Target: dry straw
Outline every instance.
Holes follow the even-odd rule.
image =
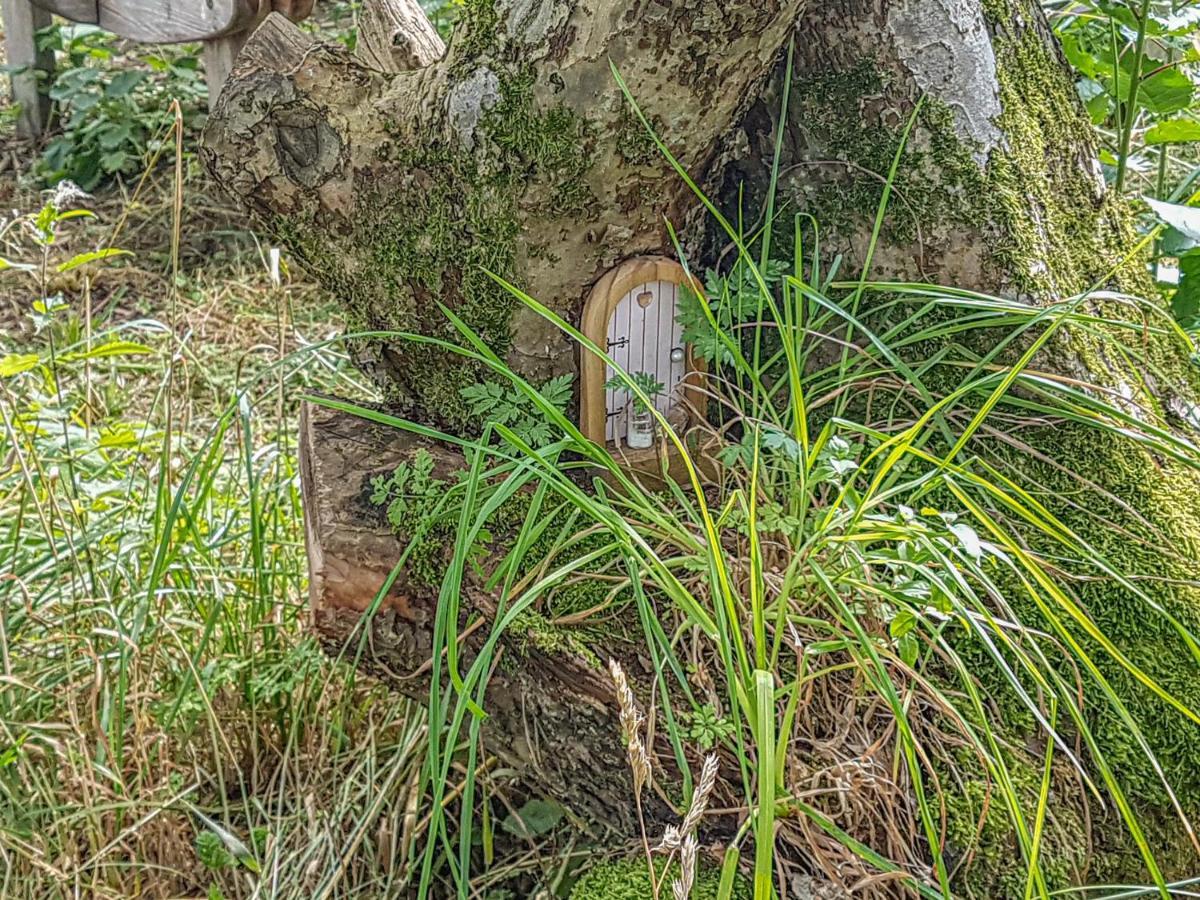
[[[637,708],[635,699],[622,668],[616,660],[610,660],[609,666],[615,687],[619,706],[619,717],[626,744],[627,753],[633,777],[635,796],[640,797],[642,790],[651,780],[652,773],[650,759],[641,736],[641,725],[643,718]]]
[[[696,870],[698,843],[695,834],[688,834],[683,840],[680,855],[680,876],[672,882],[672,891],[674,900],[688,900],[693,886]]]
[[[655,849],[664,852],[670,852],[680,848],[688,836],[694,833],[706,809],[715,785],[719,764],[717,756],[710,753],[704,760],[701,775],[688,810],[679,826],[667,826],[660,842]]]

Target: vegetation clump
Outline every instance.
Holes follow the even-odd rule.
[[[576,884],[570,895],[570,900],[643,900],[650,895],[650,886],[654,883],[670,884],[679,874],[679,863],[668,865],[656,863],[653,882],[648,864],[643,858],[599,863],[588,870]],[[690,897],[694,900],[719,900],[720,871],[712,866],[700,865]],[[735,880],[730,900],[748,900],[752,895],[744,879],[739,877]]]

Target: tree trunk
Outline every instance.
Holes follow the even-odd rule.
[[[247,44],[207,128],[205,157],[216,178],[264,219],[344,304],[352,329],[453,336],[437,303],[452,309],[519,372],[535,381],[577,369],[577,352],[565,336],[511,299],[487,272],[501,276],[577,324],[587,288],[618,261],[644,253],[674,253],[665,222],[680,224],[694,269],[717,261],[725,245],[696,213],[698,202],[650,143],[613,82],[610,59],[663,141],[727,212],[759,213],[769,180],[776,134],[782,128],[778,250],[790,250],[793,213],[807,212],[820,222],[822,247],[852,271],[863,262],[882,187],[906,123],[922,97],[872,271],[1040,301],[1080,291],[1109,275],[1129,290],[1147,288],[1142,260],[1120,263],[1133,235],[1129,206],[1106,191],[1089,123],[1035,0],[832,0],[806,6],[796,0],[470,0],[446,55],[441,56],[413,0],[390,0],[360,38],[359,59],[336,47],[316,44],[279,16],[271,16]],[[589,821],[633,835],[633,803],[609,684],[591,659],[567,649],[524,649],[493,683],[485,735],[489,748]],[[310,407],[301,443],[315,623],[333,649],[344,645],[398,556],[400,543],[365,500],[371,481],[414,453],[412,438]],[[1125,554],[1133,570],[1172,569],[1154,597],[1191,620],[1200,604],[1191,566],[1200,540],[1200,493],[1194,479],[1124,443],[1101,445],[1069,428],[1028,437],[1048,461],[1027,460],[1029,477],[1048,491],[1066,490],[1063,471],[1086,470],[1113,501],[1106,514],[1146,538]],[[450,428],[475,428],[459,389],[487,377],[456,359],[396,337],[358,342],[357,359],[405,415]],[[424,698],[436,593],[400,580],[369,626],[367,660],[406,693]],[[1183,428],[1199,423],[1196,371],[1172,356],[1149,385],[1158,400],[1144,415]],[[1142,377],[1076,335],[1064,334],[1041,365],[1127,389]],[[1133,656],[1153,674],[1169,664],[1143,634],[1126,630]],[[1121,605],[1099,585],[1082,590],[1099,618]],[[1163,721],[1163,744],[1195,743],[1184,725]],[[796,38],[789,104],[781,120],[788,40]],[[1063,500],[1055,510],[1087,530],[1096,520]],[[1180,548],[1179,557],[1159,558],[1145,549],[1152,537]],[[491,598],[472,590],[464,603],[487,616]],[[445,451],[438,464],[462,465]]]
[[[462,455],[431,442],[318,405],[306,404],[302,412],[299,448],[314,625],[329,653],[363,659],[364,665],[414,700],[427,701],[438,590],[402,571],[363,629],[363,616],[382,589],[411,534],[397,534],[380,508],[368,502],[372,478],[386,477],[421,450],[434,455],[434,477],[448,477],[466,468]],[[598,837],[614,835],[621,841],[637,832],[632,785],[616,719],[611,679],[594,659],[577,653],[549,652],[535,645],[506,648],[488,683],[486,749],[523,775],[524,785],[561,801],[579,827]],[[460,665],[468,668],[487,632],[496,601],[476,584],[465,588]],[[667,804],[652,796],[647,811],[651,825],[671,821]],[[634,661],[630,670],[648,682],[652,676]],[[466,617],[481,615],[483,627],[471,627]]]

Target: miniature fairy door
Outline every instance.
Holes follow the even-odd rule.
[[[681,293],[690,279],[678,262],[662,257],[640,257],[623,263],[602,277],[590,293],[583,317],[583,330],[588,337],[605,350],[614,363],[630,375],[641,372],[663,385],[663,390],[654,398],[657,411],[683,424],[699,407],[696,375],[700,367],[683,341],[682,330],[676,315]],[[629,405],[627,391],[604,387],[617,372],[617,368],[584,349],[581,370],[581,428],[591,440],[623,444]]]

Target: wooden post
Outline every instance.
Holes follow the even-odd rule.
[[[0,11],[3,19],[7,60],[10,65],[23,67],[11,75],[13,100],[21,107],[17,127],[20,137],[33,138],[42,134],[48,122],[50,110],[50,102],[43,83],[39,83],[39,71],[49,76],[54,66],[53,51],[39,50],[36,43],[36,31],[51,25],[51,14],[45,10],[35,6],[28,0],[0,0]]]
[[[210,108],[215,102],[231,70],[238,53],[248,37],[248,32],[240,32],[205,41],[203,48],[203,56]]]

